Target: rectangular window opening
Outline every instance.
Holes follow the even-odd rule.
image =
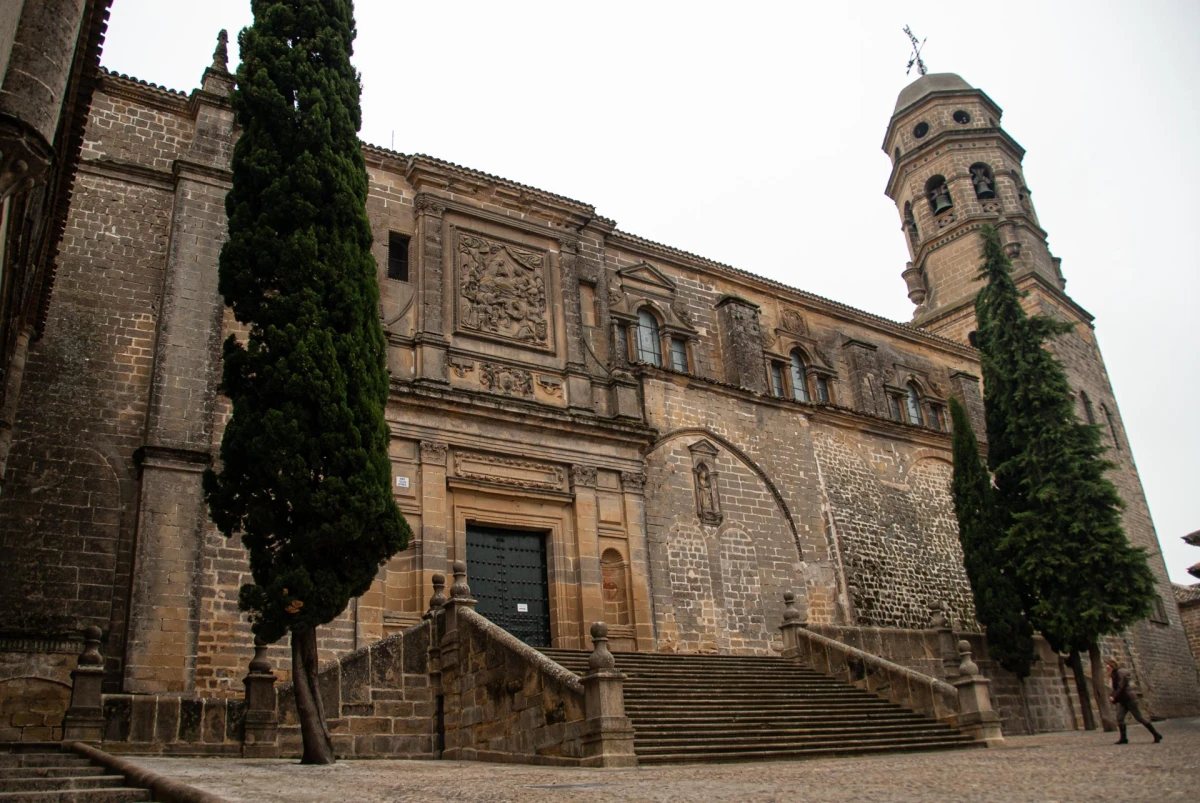
[[[829,391],[828,381],[823,377],[817,377],[816,382],[818,401],[822,403],[828,403],[831,401]]]
[[[389,231],[388,254],[388,263],[387,278],[398,281],[409,282],[409,246],[410,240],[409,236]]]
[[[670,343],[670,347],[672,366],[673,370],[685,373],[688,373],[688,362],[686,341],[681,338],[671,338]]]
[[[899,421],[903,421],[903,416],[901,410],[899,398],[897,396],[889,394],[888,397],[891,415],[894,420]]]
[[[772,392],[775,397],[782,397],[785,395],[782,366],[778,363],[771,363],[770,367]]]

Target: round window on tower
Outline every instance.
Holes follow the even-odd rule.
[[[929,131],[930,125],[926,122],[920,122],[913,128],[913,136],[916,138],[923,138]]]
[[[971,120],[970,114],[964,110],[958,110],[953,113],[952,117],[955,122],[963,125],[968,124]]]

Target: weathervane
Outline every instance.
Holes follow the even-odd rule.
[[[903,30],[909,38],[913,47],[913,53],[908,63],[906,71],[906,75],[910,74],[912,67],[916,65],[921,76],[926,75],[926,66],[921,58],[920,51],[926,40],[922,40],[918,42],[917,38],[909,26],[906,25]]]

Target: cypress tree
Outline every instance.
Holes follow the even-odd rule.
[[[1123,504],[1115,487],[1105,474],[1114,465],[1104,459],[1099,427],[1079,422],[1064,368],[1046,347],[1047,339],[1072,331],[1073,324],[1043,316],[1027,316],[997,232],[990,226],[984,227],[985,261],[982,277],[987,281],[976,302],[989,441],[989,463],[996,480],[996,499],[1002,518],[1009,523],[1000,555],[1020,582],[1031,624],[1045,635],[1055,649],[1070,651],[1077,667],[1079,651],[1087,650],[1098,657],[1098,638],[1116,633],[1149,614],[1155,591],[1144,550],[1129,545],[1119,519]]]
[[[317,685],[317,627],[332,620],[371,585],[380,565],[406,545],[411,533],[391,495],[387,429],[383,415],[389,389],[371,233],[365,210],[368,183],[357,133],[361,124],[360,83],[350,61],[356,30],[350,0],[252,0],[254,23],[240,34],[241,60],[232,102],[242,133],[233,151],[233,186],[226,199],[229,238],[220,255],[219,290],[247,334],[225,341],[222,389],[233,404],[221,447],[221,471],[205,474],[205,492],[213,520],[226,536],[240,535],[249,553],[253,583],[242,586],[239,602],[256,635],[271,643],[290,633],[295,696],[302,729],[305,763],[332,763],[333,752]]]
[[[1032,629],[1024,615],[1022,598],[1011,569],[1004,566],[999,556],[1004,527],[994,502],[990,478],[980,459],[976,437],[963,407],[955,397],[949,403],[953,426],[952,442],[954,469],[952,488],[966,571],[972,588],[977,620],[986,627],[989,653],[1004,667],[1022,679],[1029,675],[1034,654]]]

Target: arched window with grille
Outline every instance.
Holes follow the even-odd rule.
[[[799,351],[793,350],[790,355],[791,371],[791,379],[793,396],[797,401],[807,402],[810,400],[807,383],[806,374],[807,367],[805,361]]]
[[[915,425],[924,426],[924,417],[922,413],[920,394],[916,386],[913,382],[908,382],[906,386],[906,392],[905,399],[909,422]]]
[[[637,339],[637,354],[638,360],[662,367],[662,351],[658,320],[648,308],[643,308],[638,310]]]

